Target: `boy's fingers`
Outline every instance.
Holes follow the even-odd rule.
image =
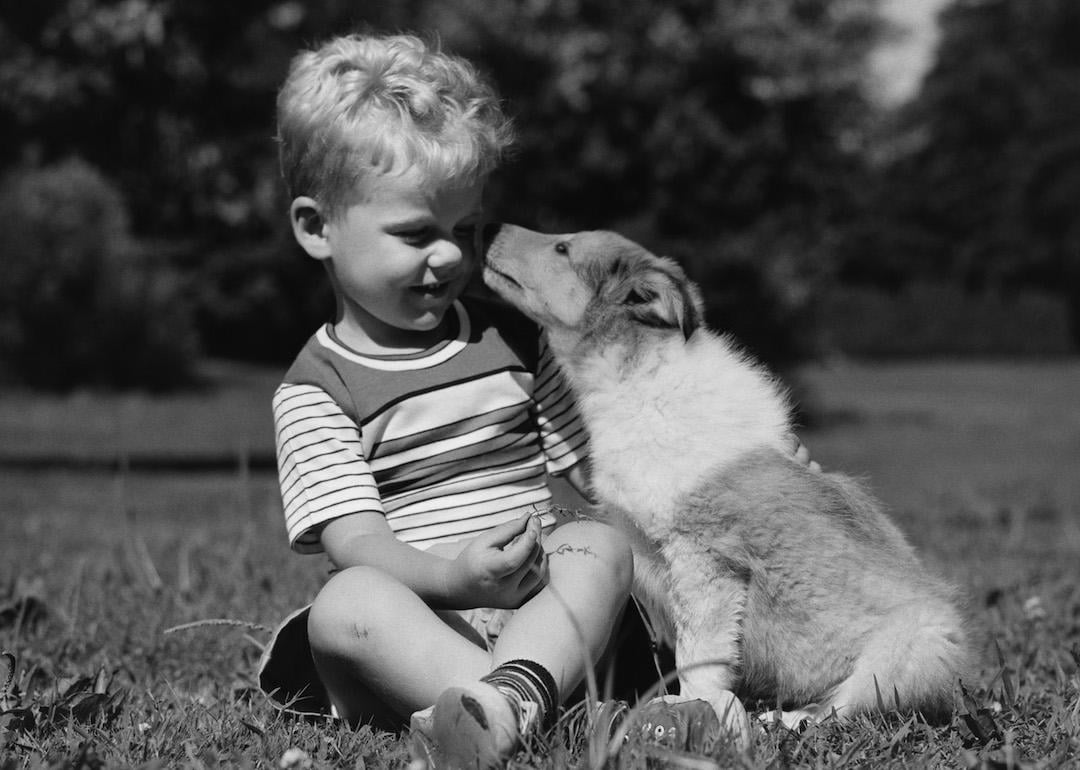
[[[537,544],[529,558],[521,565],[509,579],[516,580],[518,586],[530,596],[546,582],[547,570],[546,552]]]
[[[523,579],[533,576],[540,578],[544,577],[546,570],[546,553],[538,542],[533,548],[526,561],[520,566],[518,570],[521,574]]]
[[[527,526],[524,531],[516,536],[502,548],[499,574],[506,575],[516,572],[526,565],[534,549],[537,545],[538,540],[535,530]]]
[[[511,546],[513,540],[526,531],[529,521],[529,517],[522,517],[496,526],[476,538],[486,546],[505,550]]]
[[[530,529],[522,537],[521,543],[514,543],[515,556],[519,556],[507,576],[507,580],[513,583],[518,583],[526,579],[540,568],[543,550],[538,539]],[[517,551],[519,545],[521,545],[521,550]]]

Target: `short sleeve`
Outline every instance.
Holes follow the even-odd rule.
[[[327,522],[344,515],[362,512],[374,512],[385,515],[378,489],[363,451],[360,430],[326,391],[314,385],[285,383],[278,387],[273,399],[273,410],[280,486],[290,547],[301,553],[321,553],[320,532]]]
[[[542,446],[546,459],[548,473],[555,476],[561,475],[586,458],[588,450],[587,434],[573,395],[561,370],[552,356],[545,336],[541,335],[534,393],[534,399],[537,405],[537,420]]]

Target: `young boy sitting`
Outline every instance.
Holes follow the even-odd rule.
[[[335,321],[318,330],[301,351],[274,397],[280,479],[290,545],[300,553],[326,552],[336,572],[293,624],[304,623],[319,682],[337,714],[353,723],[398,724],[431,705],[430,728],[439,754],[448,766],[497,766],[514,751],[524,733],[546,722],[600,657],[629,594],[632,572],[631,548],[617,531],[597,521],[579,520],[558,524],[549,509],[548,474],[563,475],[579,490],[585,490],[586,439],[572,399],[535,326],[505,307],[461,297],[476,263],[483,186],[511,137],[494,93],[467,63],[406,36],[348,36],[296,56],[278,99],[278,125],[282,168],[289,189],[294,236],[306,253],[324,264],[338,301]],[[514,609],[489,649],[483,613],[474,608]]]

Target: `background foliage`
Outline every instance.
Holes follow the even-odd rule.
[[[1074,201],[1080,199],[1080,76],[1075,45],[1080,13],[1068,0],[962,0],[947,10],[938,61],[917,98],[898,112],[884,112],[867,97],[867,56],[886,29],[873,4],[856,0],[749,0],[622,3],[615,0],[442,0],[281,2],[274,0],[42,0],[33,4],[4,4],[0,21],[0,170],[6,170],[7,220],[25,232],[0,246],[5,262],[33,263],[42,277],[54,271],[57,258],[45,241],[97,242],[94,195],[69,204],[84,207],[73,230],[11,218],[33,179],[97,174],[126,225],[128,246],[102,247],[140,256],[101,270],[101,287],[125,282],[136,264],[162,288],[143,292],[146,317],[192,318],[204,353],[284,362],[331,309],[320,270],[290,244],[272,140],[274,96],[294,51],[332,34],[361,27],[436,33],[445,48],[472,58],[494,78],[520,128],[519,152],[493,183],[495,215],[547,229],[615,228],[681,260],[704,288],[713,325],[734,331],[757,352],[780,364],[836,343],[821,309],[840,283],[903,294],[909,286],[928,282],[959,287],[958,296],[1042,289],[1071,301],[1074,339],[1080,338],[1080,239]],[[33,312],[5,313],[0,356],[29,372],[14,340],[29,338]],[[178,340],[174,357],[193,349],[186,320],[164,335],[143,323],[147,338]],[[78,303],[58,302],[47,315],[60,328],[80,312]],[[90,382],[129,383],[103,366]],[[97,303],[94,317],[105,319],[124,303]],[[56,386],[76,384],[30,374],[23,379]],[[36,289],[12,293],[12,303],[30,303]],[[132,325],[119,316],[94,328]],[[1027,351],[1060,350],[1061,341]]]
[[[1033,286],[1060,292],[1070,304],[1072,342],[1080,341],[1080,77],[1080,52],[1073,42],[1080,37],[1080,6],[1068,0],[988,0],[954,3],[941,15],[942,38],[936,62],[917,98],[898,114],[865,173],[870,186],[858,223],[850,229],[841,277],[895,287],[918,279],[933,279],[973,289],[1013,289]]]

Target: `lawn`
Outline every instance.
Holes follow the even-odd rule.
[[[314,593],[327,571],[323,558],[293,556],[285,545],[275,478],[266,467],[273,451],[268,403],[277,373],[217,364],[199,393],[165,397],[87,394],[56,398],[7,391],[0,402],[0,646],[16,660],[11,680],[0,693],[0,767],[305,767],[402,766],[408,755],[397,735],[300,720],[277,713],[251,680],[269,625]],[[983,650],[982,667],[950,724],[930,726],[906,717],[866,718],[846,726],[822,723],[797,736],[778,729],[762,733],[746,755],[720,748],[713,757],[684,758],[681,767],[1060,767],[1080,762],[1080,361],[1060,360],[1039,363],[955,362],[814,366],[801,370],[795,391],[804,407],[803,440],[823,466],[864,475],[932,566],[964,587]],[[587,766],[581,744],[564,731],[520,756],[522,767]],[[628,766],[646,766],[641,756],[629,756]],[[0,662],[1,686],[11,658]]]

